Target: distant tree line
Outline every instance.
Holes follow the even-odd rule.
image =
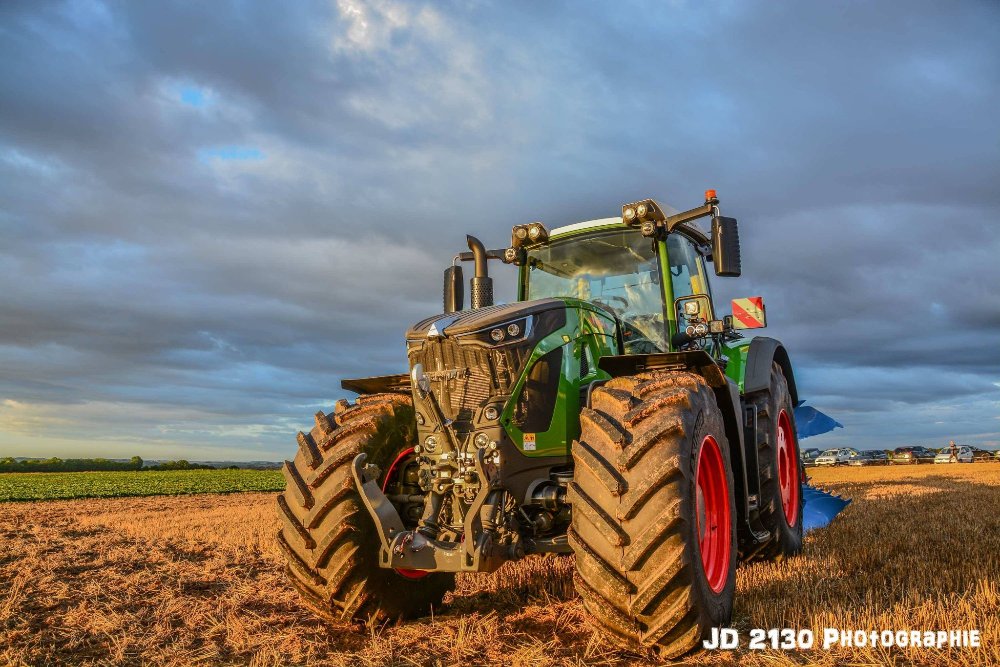
[[[0,472],[71,472],[106,471],[170,470],[216,469],[210,465],[194,463],[184,460],[162,462],[154,465],[144,467],[143,459],[137,455],[126,461],[118,461],[101,458],[79,459],[63,459],[56,457],[45,459],[26,459],[18,460],[12,457],[0,458]]]
[[[206,469],[210,470],[217,469],[213,466],[205,464],[192,463],[182,459],[182,460],[162,462],[148,467],[146,468],[150,470],[183,470]]]

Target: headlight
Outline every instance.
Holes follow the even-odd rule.
[[[457,335],[456,339],[473,339],[492,346],[501,344],[505,345],[523,341],[531,331],[531,316],[494,325],[471,333]]]

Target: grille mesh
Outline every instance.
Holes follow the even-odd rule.
[[[490,397],[508,394],[521,366],[523,352],[516,347],[490,348],[470,342],[460,343],[451,339],[442,338],[425,340],[419,347],[410,351],[410,365],[421,363],[431,382],[431,387],[446,417],[455,421],[457,427],[461,428],[473,420],[476,412]]]

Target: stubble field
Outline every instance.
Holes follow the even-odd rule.
[[[245,494],[0,503],[0,664],[25,665],[60,664],[442,665],[499,664],[513,665],[646,664],[646,658],[622,651],[594,630],[572,589],[572,559],[531,557],[491,575],[462,575],[458,588],[434,618],[392,627],[329,626],[308,614],[286,582],[273,538],[276,527],[273,493]],[[829,527],[808,535],[804,555],[783,563],[757,564],[739,569],[734,625],[744,632],[742,652],[695,653],[687,664],[874,664],[989,665],[1000,662],[1000,464],[828,469],[811,472],[814,482],[855,499],[851,506]],[[746,651],[746,630],[772,627],[926,630],[979,628],[984,647],[954,650],[845,648],[827,652]]]

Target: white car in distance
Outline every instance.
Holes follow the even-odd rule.
[[[840,448],[836,449],[830,449],[823,452],[820,456],[816,458],[815,463],[818,466],[845,464],[853,458],[860,456],[860,452],[853,448]]]
[[[952,458],[951,450],[947,447],[942,450],[935,456],[934,464],[943,464],[956,462],[963,463],[973,463],[974,457],[971,447],[965,446],[956,447],[955,458]]]

